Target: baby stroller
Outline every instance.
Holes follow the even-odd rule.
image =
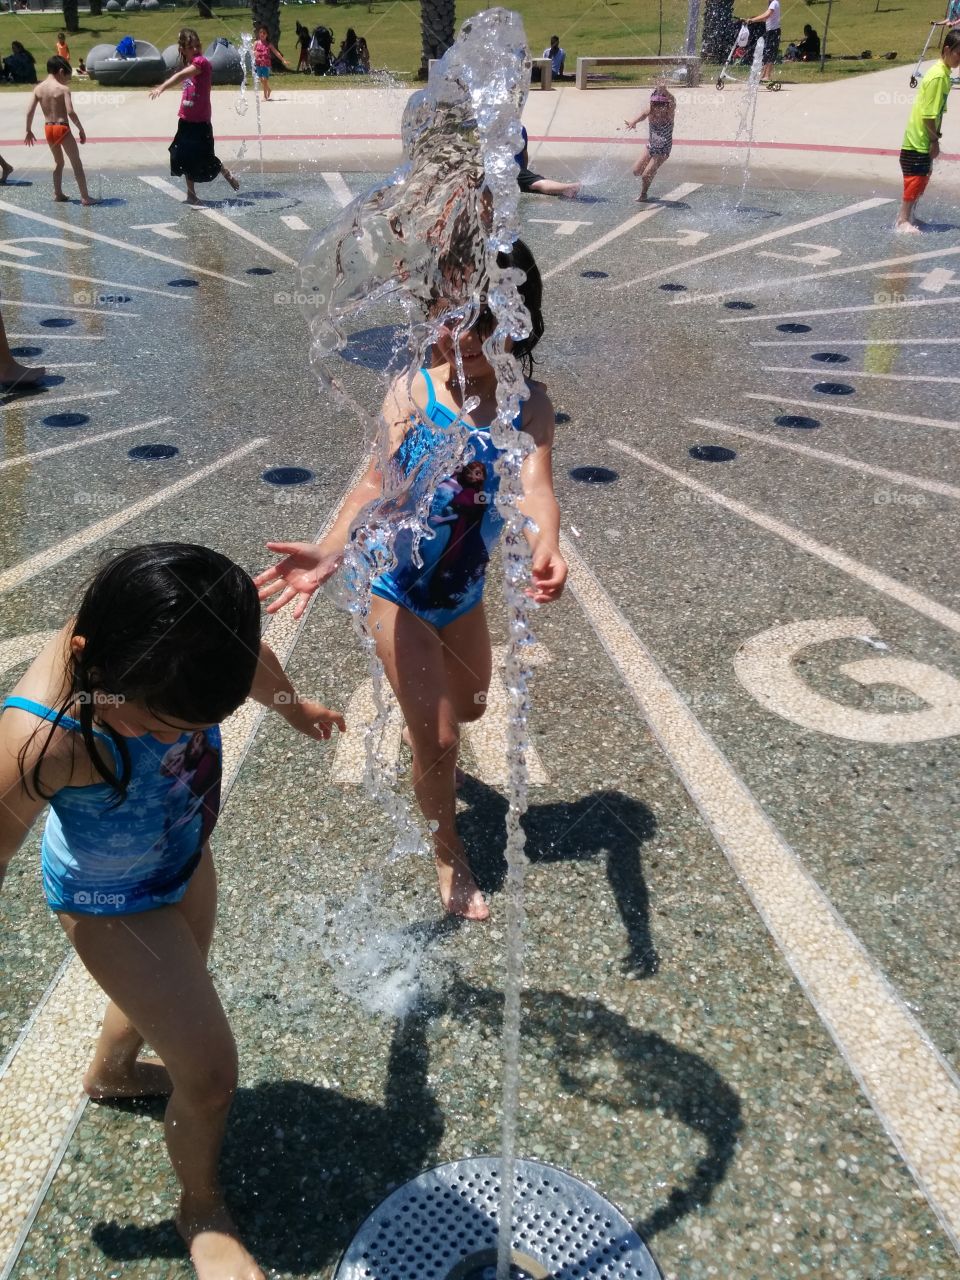
[[[330,29],[319,24],[313,32],[307,52],[309,65],[313,74],[317,76],[324,75],[330,70],[331,62],[331,51],[333,39],[333,34]]]
[[[910,78],[909,84],[911,89],[915,89],[918,84],[920,76],[920,68],[926,56],[928,47],[930,44],[934,34],[940,24],[937,22],[932,22],[924,45],[920,55],[915,69]]]
[[[764,33],[765,27],[763,22],[749,23],[739,19],[733,19],[740,23],[738,34],[716,81],[716,90],[723,90],[727,80],[738,81],[741,77],[730,73],[729,69],[733,64],[749,68],[752,64],[757,42]],[[766,87],[772,91],[779,91],[783,85],[779,79],[772,79],[766,82]]]

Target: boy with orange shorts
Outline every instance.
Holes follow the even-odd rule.
[[[900,154],[900,165],[903,176],[903,199],[895,226],[897,232],[917,233],[924,230],[924,224],[915,218],[915,206],[928,185],[934,160],[938,157],[941,124],[952,82],[950,71],[960,65],[960,31],[950,30],[944,39],[940,58],[924,75],[920,83],[906,129]]]
[[[81,197],[81,203],[86,206],[94,204],[89,194],[76,140],[70,130],[70,120],[76,125],[79,142],[84,144],[86,140],[84,129],[73,107],[69,86],[72,70],[69,62],[59,56],[53,56],[47,62],[48,77],[35,87],[27,114],[25,142],[29,146],[34,145],[35,139],[31,126],[37,106],[41,107],[45,121],[45,135],[54,158],[54,201],[67,202],[62,187],[62,177],[64,165],[64,153],[69,158]]]

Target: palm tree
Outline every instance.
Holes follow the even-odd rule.
[[[267,28],[272,43],[279,48],[280,32],[280,23],[279,0],[251,0],[251,11],[255,36],[258,28],[262,25]]]
[[[79,25],[78,6],[78,0],[63,0],[63,12],[64,30],[69,33],[78,33],[80,29]]]
[[[455,32],[455,0],[421,0],[422,55],[420,78],[427,79],[429,60],[441,57],[454,44]]]

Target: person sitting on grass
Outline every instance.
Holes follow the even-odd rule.
[[[545,178],[528,169],[528,133],[522,125],[523,149],[515,157],[519,170],[517,178],[521,193],[535,193],[559,196],[567,198],[576,198],[580,192],[580,183],[565,183]]]
[[[559,35],[551,35],[549,47],[544,50],[542,57],[551,59],[552,78],[556,80],[573,80],[573,75],[564,75],[565,57],[565,50],[560,46]]]
[[[924,75],[920,82],[904,136],[900,156],[900,165],[903,176],[903,198],[895,226],[896,232],[915,233],[928,229],[915,215],[916,205],[928,185],[934,161],[940,154],[941,125],[952,83],[951,71],[960,65],[960,31],[951,29],[945,36],[939,59]]]
[[[14,40],[11,44],[11,53],[3,59],[3,67],[6,79],[14,83],[20,83],[33,84],[37,83],[36,67],[34,55],[27,50],[21,42]]]

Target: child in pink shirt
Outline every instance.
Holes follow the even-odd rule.
[[[290,70],[289,66],[278,50],[270,40],[267,27],[261,25],[257,30],[257,39],[253,45],[254,59],[254,74],[262,89],[264,101],[269,101],[271,94],[270,76],[271,72],[272,57],[276,56],[286,69]]]

